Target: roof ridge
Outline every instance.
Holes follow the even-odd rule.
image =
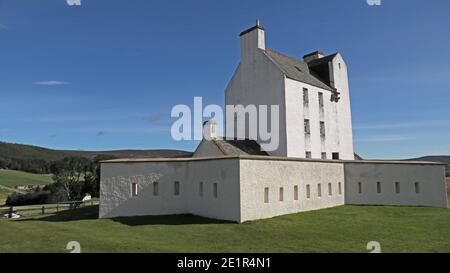
[[[277,54],[290,59],[295,61],[298,62],[302,63],[307,65],[307,63],[301,60],[297,59],[294,57],[288,55],[269,48],[270,49],[265,49],[271,51]]]

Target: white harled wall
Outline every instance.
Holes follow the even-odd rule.
[[[340,147],[340,141],[337,114],[337,104],[330,101],[331,92],[314,86],[289,79],[285,79],[286,92],[286,121],[287,147],[287,157],[305,157],[306,151],[312,152],[312,158],[321,159],[321,152],[327,152],[327,159],[331,159],[333,151],[342,154],[348,154],[350,151],[343,153]],[[305,138],[304,123],[304,119],[310,119],[310,136]],[[303,94],[303,88],[308,88],[309,100],[308,107],[304,107]],[[325,137],[323,141],[320,135],[320,121],[325,121]],[[324,106],[322,114],[319,105],[319,92],[323,94],[324,102]],[[354,159],[346,157],[341,159]]]
[[[281,160],[244,160],[240,160],[240,170],[241,188],[240,192],[241,210],[241,222],[258,219],[268,218],[281,215],[325,208],[339,206],[344,204],[344,171],[343,164],[328,162],[283,161]],[[266,187],[269,188],[269,202],[265,203],[264,196]],[[294,186],[298,186],[298,200],[294,200]],[[280,201],[280,188],[283,187],[283,201]],[[310,197],[307,199],[307,185],[310,185]],[[318,193],[318,185],[321,184],[321,197]],[[331,196],[328,191],[328,184],[331,183]],[[339,193],[339,183],[342,187]]]
[[[243,157],[215,157],[209,158],[153,160],[146,162],[125,162],[103,163],[101,171],[100,204],[100,218],[110,218],[123,216],[189,214],[237,222],[268,218],[281,215],[338,206],[345,204],[366,205],[387,205],[447,207],[447,198],[444,173],[444,165],[429,163],[397,163],[353,161],[311,160],[277,157],[245,156]],[[131,196],[131,183],[138,183],[138,196]],[[180,196],[175,196],[174,190],[174,181],[180,182]],[[153,194],[153,181],[158,181],[158,197]],[[218,185],[217,199],[213,194],[213,183]],[[414,182],[420,182],[420,193],[415,192]],[[298,186],[298,200],[294,200],[294,186]],[[376,182],[381,182],[381,193],[376,193]],[[269,188],[269,198],[266,204],[265,199],[265,187]],[[400,193],[395,192],[395,182],[400,182]],[[200,195],[200,182],[203,182],[203,196]],[[280,187],[283,187],[283,200],[280,200]],[[362,190],[359,194],[358,182],[362,182]],[[307,184],[310,188],[310,196],[307,198]],[[319,196],[318,184],[321,184],[321,196]],[[331,183],[331,195],[328,189]]]
[[[393,205],[422,206],[441,207],[445,208],[448,207],[445,177],[445,169],[444,165],[434,164],[408,164],[364,163],[357,162],[353,163],[345,163],[346,199],[346,204],[371,205]],[[399,182],[400,188],[399,193],[396,193],[395,182]],[[419,192],[416,193],[414,183],[419,183]],[[377,182],[380,182],[381,190],[380,194],[377,190]],[[361,183],[361,194],[359,191],[359,187],[358,183]]]
[[[184,214],[193,214],[210,218],[234,221],[238,222],[240,218],[239,199],[239,159],[219,159],[217,160],[194,160],[138,162],[124,163],[110,163],[102,164],[101,170],[100,205],[100,218],[110,218],[122,216],[157,215]],[[131,183],[138,183],[138,196],[131,196]],[[180,195],[176,196],[174,190],[175,181],[180,182]],[[153,181],[158,181],[158,196],[153,195]],[[213,195],[213,183],[218,183],[218,195],[216,199]],[[200,196],[200,182],[203,182],[203,196]]]

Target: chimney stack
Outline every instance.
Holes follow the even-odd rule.
[[[323,53],[319,51],[315,51],[315,52],[310,53],[303,56],[303,60],[307,63],[314,60],[322,58],[325,56],[324,53]]]
[[[217,122],[213,120],[207,120],[209,121],[205,121],[203,125],[203,136],[205,140],[213,140],[218,138],[218,133]]]
[[[241,62],[244,63],[251,62],[255,58],[256,52],[260,49],[265,50],[265,29],[261,24],[259,20],[257,20],[256,25],[240,33],[241,47]]]

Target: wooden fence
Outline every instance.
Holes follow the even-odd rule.
[[[84,207],[98,205],[99,201],[94,200],[85,201],[83,202],[81,201],[67,202],[50,204],[40,205],[12,207],[1,207],[0,210],[1,214],[0,219],[3,218],[5,214],[13,213],[18,214],[22,217],[28,217],[49,214],[54,214],[63,211],[72,210]]]

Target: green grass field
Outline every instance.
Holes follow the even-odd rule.
[[[289,215],[268,219],[248,222],[243,224],[225,223],[188,215],[178,216],[138,217],[111,219],[97,219],[97,205],[33,219],[0,220],[0,252],[68,252],[65,247],[69,241],[78,241],[81,245],[81,252],[368,252],[365,247],[369,241],[380,241],[382,252],[450,252],[450,209],[403,207],[363,206],[346,206]]]
[[[52,179],[51,175],[45,175],[28,173],[20,171],[8,170],[0,170],[0,185],[12,187],[19,185],[26,185],[47,184],[52,183]]]

